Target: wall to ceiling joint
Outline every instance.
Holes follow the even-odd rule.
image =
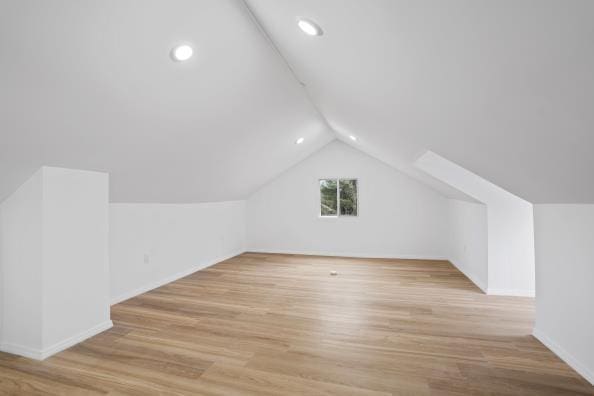
[[[486,223],[487,253],[487,293],[492,294],[526,296],[534,296],[535,285],[534,230],[533,208],[532,204],[512,194],[440,156],[432,152],[428,151],[420,157],[415,163],[418,168],[473,197],[486,205],[487,219]]]
[[[447,259],[449,254],[448,239],[448,199],[427,186],[374,158],[339,141],[329,144],[307,159],[288,170],[253,194],[247,201],[248,249],[253,251],[371,257],[440,259]],[[358,178],[359,215],[355,217],[320,218],[320,178]]]

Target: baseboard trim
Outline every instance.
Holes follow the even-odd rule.
[[[46,348],[41,352],[42,360],[47,358],[66,349],[79,343],[100,333],[113,327],[113,323],[110,319],[93,327],[74,336],[57,343],[50,347]]]
[[[10,354],[17,355],[36,360],[42,360],[43,358],[42,350],[38,349],[30,348],[22,345],[10,343],[2,343],[0,346],[0,351]]]
[[[591,371],[576,358],[548,336],[537,328],[534,328],[533,332],[533,336],[554,353],[591,384],[594,386],[594,372]]]
[[[274,249],[254,248],[250,248],[245,252],[249,253],[301,255],[316,256],[321,256],[363,258],[399,259],[434,260],[441,260],[450,262],[483,292],[488,295],[527,297],[535,297],[535,292],[528,290],[500,289],[489,288],[474,275],[464,270],[452,260],[444,256],[421,255],[401,254],[379,255],[371,255],[348,252],[309,251]]]
[[[149,283],[130,291],[111,298],[111,305],[114,305],[167,284],[175,281],[200,270],[229,259],[239,255],[245,252],[245,250],[239,250],[228,255],[222,256],[194,266],[154,282]]]
[[[507,296],[526,297],[530,297],[534,298],[535,296],[535,291],[533,290],[528,290],[506,289],[502,289],[488,288],[487,290],[487,294],[490,295]]]
[[[467,271],[460,266],[456,264],[457,263],[453,260],[449,260],[452,264],[473,283],[484,293],[487,294],[487,285],[479,280],[475,275]]]
[[[0,349],[1,351],[25,357],[36,360],[43,360],[51,356],[94,336],[112,327],[113,325],[112,321],[108,320],[66,339],[55,344],[47,348],[41,349],[36,349],[16,344],[6,343],[0,344]]]
[[[386,255],[366,254],[347,252],[312,251],[306,251],[274,249],[257,249],[251,248],[246,251],[247,253],[280,254],[296,255],[319,256],[353,258],[367,258],[390,259],[404,259],[427,260],[436,260],[449,261],[447,257],[443,256],[424,255],[406,254],[390,254]]]

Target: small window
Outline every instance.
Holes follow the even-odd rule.
[[[357,179],[320,179],[320,215],[323,217],[354,216],[358,216],[358,204],[357,183]]]
[[[324,179],[320,181],[320,186],[321,208],[321,216],[337,216],[338,211],[337,190],[337,179]]]

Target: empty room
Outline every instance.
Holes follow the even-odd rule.
[[[0,395],[594,395],[594,0],[0,0]]]

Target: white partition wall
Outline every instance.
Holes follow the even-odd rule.
[[[31,357],[39,357],[42,349],[42,270],[43,254],[42,250],[43,218],[42,208],[43,186],[43,169],[40,169],[6,200],[0,205],[1,234],[0,260],[3,275],[1,289],[3,297],[2,318],[3,331],[0,346],[2,350]]]
[[[44,168],[44,193],[43,202],[44,220],[43,249],[44,253],[43,294],[44,354],[51,354],[111,326],[109,306],[109,277],[108,254],[109,211],[108,174],[57,168]]]
[[[111,327],[109,312],[108,231],[108,175],[103,173],[48,167],[43,167],[5,201],[0,206],[3,308],[1,348],[5,351],[38,359],[42,359]]]
[[[465,193],[486,205],[487,225],[487,259],[488,263],[487,280],[487,293],[499,295],[534,296],[535,284],[534,233],[533,205],[473,173],[430,151],[426,151],[415,163],[417,168]]]
[[[536,318],[534,332],[536,337],[594,385],[594,289],[592,285],[594,281],[594,205],[548,204],[535,205],[536,285]]]

